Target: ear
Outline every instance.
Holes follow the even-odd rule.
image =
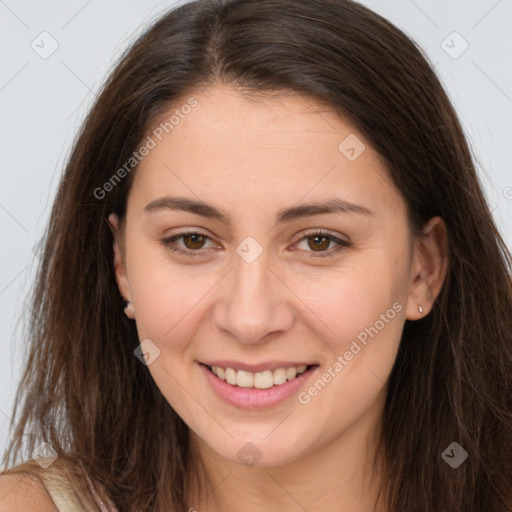
[[[113,247],[115,279],[120,293],[122,297],[125,301],[131,302],[132,299],[125,265],[124,261],[122,244],[119,227],[119,220],[117,214],[110,214],[108,218],[108,222],[114,237]]]
[[[430,219],[422,229],[423,236],[415,239],[413,261],[411,266],[410,287],[407,301],[406,318],[410,320],[417,320],[427,315],[432,308],[434,302],[440,292],[446,276],[448,265],[448,247],[446,226],[441,217],[437,216]],[[420,314],[419,305],[423,310]]]

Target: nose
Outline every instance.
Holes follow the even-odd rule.
[[[234,256],[234,266],[223,281],[221,296],[216,302],[212,316],[213,322],[216,327],[237,341],[246,344],[263,343],[275,338],[278,333],[282,334],[290,329],[294,321],[293,309],[290,300],[291,292],[280,278],[277,272],[269,267],[265,250],[256,261],[249,263],[237,255]]]

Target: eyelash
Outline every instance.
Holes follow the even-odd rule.
[[[348,242],[335,237],[329,233],[321,230],[314,230],[314,231],[307,233],[295,243],[299,243],[308,238],[313,237],[324,237],[338,244],[335,248],[328,251],[319,251],[321,252],[307,251],[308,252],[313,252],[307,257],[316,258],[327,258],[332,257],[340,251],[351,246],[351,243]],[[195,231],[187,231],[161,240],[161,243],[169,250],[188,256],[196,257],[204,254],[201,250],[185,250],[172,246],[176,241],[187,236],[193,235],[197,235],[205,237],[205,239],[210,240],[210,237],[203,233]]]

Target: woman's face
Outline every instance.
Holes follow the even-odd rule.
[[[122,295],[131,301],[143,352],[147,354],[148,370],[165,398],[189,426],[195,440],[207,450],[235,462],[273,466],[291,462],[375,421],[381,413],[387,380],[394,363],[405,318],[414,318],[417,270],[414,244],[408,226],[404,201],[389,180],[380,157],[356,129],[314,102],[292,94],[260,101],[247,100],[228,87],[217,86],[194,96],[197,106],[182,109],[171,130],[158,130],[150,135],[155,143],[141,162],[134,177],[121,236],[121,252],[116,244],[116,275]]]

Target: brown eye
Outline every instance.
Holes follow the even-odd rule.
[[[325,231],[318,230],[306,234],[299,240],[299,248],[303,250],[306,256],[314,258],[323,257],[331,257],[344,249],[351,247],[351,242],[343,240]],[[300,247],[303,243],[305,247]],[[333,245],[331,248],[331,242]]]
[[[170,237],[161,240],[161,243],[169,250],[189,256],[203,256],[208,249],[205,245],[210,241],[210,237],[204,234],[197,232],[186,232]]]
[[[205,242],[207,237],[199,234],[194,233],[183,236],[183,241],[186,248],[192,250],[197,249],[201,249]]]
[[[315,235],[307,237],[308,243],[309,248],[310,248],[314,251],[322,251],[328,248],[330,244],[331,240],[331,239],[325,236]],[[312,244],[309,240],[313,240]]]

